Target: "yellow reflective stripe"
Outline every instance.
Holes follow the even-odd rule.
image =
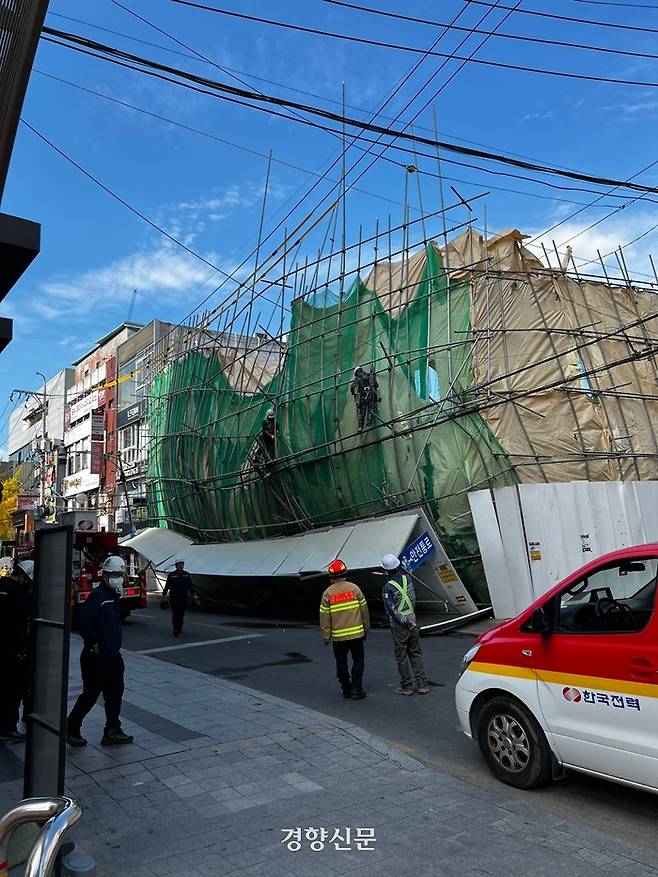
[[[359,602],[360,605],[365,605],[366,603],[366,602],[365,598],[359,598],[358,602]]]
[[[592,688],[600,690],[649,697],[658,698],[658,685],[651,683],[634,682],[626,680],[570,673],[559,671],[553,671],[507,665],[473,661],[467,669],[472,672],[478,672],[491,675],[530,679],[550,684],[588,688]]]
[[[363,624],[355,627],[335,630],[331,631],[334,638],[338,638],[348,636],[355,634],[364,634],[364,629]]]
[[[331,613],[343,611],[349,609],[359,609],[359,604],[355,601],[351,601],[345,603],[337,604],[333,604],[330,609]]]
[[[320,607],[320,613],[329,613],[331,612],[331,608],[330,607],[326,607],[322,605]]]

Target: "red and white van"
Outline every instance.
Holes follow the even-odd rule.
[[[658,543],[622,549],[600,557],[567,577],[515,618],[479,637],[464,657],[456,691],[456,707],[463,732],[477,741],[492,772],[502,781],[519,788],[529,789],[563,773],[566,768],[658,793],[658,615],[655,604],[658,569]]]

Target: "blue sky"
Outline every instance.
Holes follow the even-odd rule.
[[[274,157],[266,210],[268,232],[315,178],[282,162],[316,173],[325,169],[341,144],[332,135],[202,95],[42,42],[39,48],[22,117],[108,187],[213,264],[231,273],[254,248],[269,149]],[[133,320],[182,319],[221,281],[221,275],[140,221],[21,125],[1,209],[42,222],[42,254],[0,307],[14,321],[14,340],[0,359],[0,412],[14,386],[38,387],[37,369],[50,375],[77,358],[98,338],[127,317],[134,288],[137,292]],[[624,180],[655,159],[658,89],[569,80],[467,64],[434,101],[441,137]],[[180,6],[168,0],[128,0],[133,10],[259,90],[339,111],[343,81],[351,115],[362,117],[388,95],[417,59],[418,55],[293,32]],[[513,226],[535,234],[561,220],[564,224],[549,235],[560,244],[621,202],[608,197],[569,220],[569,214],[596,196],[582,192],[557,193],[578,206],[554,198],[555,191],[520,178],[516,180],[444,164],[444,173],[466,197],[491,189],[491,194],[475,206],[475,224],[491,231]],[[200,60],[108,0],[52,0],[47,24],[222,81],[233,82],[228,73]],[[382,18],[312,0],[283,0],[275,5],[256,0],[212,0],[215,6],[314,27],[426,48],[441,32],[439,28]],[[522,43],[493,37],[475,57],[616,78],[656,81],[658,61]],[[405,173],[399,166],[380,160],[347,196],[347,242],[372,234],[376,223],[401,223]],[[500,31],[655,54],[655,35],[610,30],[512,14]],[[576,255],[587,258],[632,239],[658,223],[656,205],[640,200],[572,242]],[[523,9],[542,9],[565,15],[658,27],[658,11],[620,8],[570,0],[524,0]],[[462,9],[459,25],[474,26],[487,8],[449,0],[441,4],[419,0],[371,0],[372,7],[448,22]],[[428,57],[384,112],[385,124],[404,107],[442,62]],[[237,144],[241,149],[155,119],[44,76],[49,74]],[[649,272],[647,253],[657,249],[658,235],[649,233],[625,254],[633,272]],[[408,121],[459,65],[452,60],[401,117]],[[425,212],[439,208],[438,181],[423,175],[421,189]],[[315,256],[326,222],[300,247],[300,258]],[[435,161],[392,152],[394,159],[434,172]],[[432,134],[432,109],[428,108],[414,122],[418,133]],[[452,52],[464,35],[451,31],[436,48]],[[317,201],[308,199],[288,220],[292,228]],[[505,14],[494,9],[480,26],[491,30]],[[646,184],[658,184],[658,166],[639,177]],[[482,38],[472,35],[459,52],[469,55]],[[451,224],[466,221],[466,210],[460,207],[450,213]],[[5,448],[7,410],[0,420],[0,449]],[[492,185],[536,193],[544,198],[494,190]],[[412,179],[411,214],[418,209],[416,181]],[[213,307],[234,284],[230,283],[209,300]],[[280,239],[280,233],[262,248],[266,255]],[[332,184],[323,182],[316,195],[329,193]],[[91,23],[123,35],[96,30]]]

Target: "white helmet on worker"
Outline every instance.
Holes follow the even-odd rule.
[[[363,366],[361,365],[359,365],[355,367],[353,371],[353,375],[356,377],[356,375],[359,373],[357,372],[363,371]]]
[[[124,560],[120,557],[116,555],[109,555],[103,562],[101,566],[101,574],[105,579],[110,587],[114,589],[122,597],[126,566]]]
[[[275,417],[275,410],[274,408],[270,408],[267,412],[266,416],[271,419]]]
[[[22,560],[18,565],[18,570],[25,574],[28,578],[32,580],[34,576],[34,560]]]
[[[185,562],[183,558],[177,558],[174,565],[176,566],[180,565],[184,565],[184,561]]]
[[[400,561],[398,557],[390,553],[388,553],[383,556],[382,561],[382,568],[388,571],[393,571],[397,569],[400,565]]]

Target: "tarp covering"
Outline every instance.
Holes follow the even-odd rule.
[[[283,535],[420,505],[424,508],[460,574],[476,599],[487,600],[466,494],[473,487],[514,483],[503,449],[477,413],[436,425],[438,418],[457,412],[468,399],[472,381],[470,328],[471,290],[467,279],[449,283],[438,248],[430,243],[421,253],[372,274],[368,281],[382,285],[374,290],[358,279],[344,296],[294,300],[284,364],[259,394],[242,395],[209,357],[193,350],[158,373],[150,390],[151,442],[149,452],[149,517],[200,541],[227,541]],[[354,402],[349,390],[355,365],[376,371],[381,398],[372,427],[359,432]],[[265,474],[253,465],[254,448],[266,411],[275,402],[278,428],[276,462]]]
[[[259,577],[280,576],[295,577],[301,574],[324,572],[331,561],[338,557],[344,560],[350,570],[363,570],[378,567],[384,554],[390,552],[399,554],[405,546],[418,519],[416,513],[356,522],[343,526],[314,531],[298,536],[260,540],[253,542],[196,545],[178,534],[163,528],[149,528],[121,544],[137,551],[161,571],[173,569],[175,558],[183,558],[187,570],[192,574],[218,576]]]

